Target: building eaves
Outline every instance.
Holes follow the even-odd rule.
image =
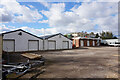
[[[11,31],[3,33],[2,32],[3,37],[5,34],[16,32],[19,31],[23,31],[24,32],[37,38],[42,39],[42,38],[30,33],[25,31],[21,29],[16,30],[12,31]]]

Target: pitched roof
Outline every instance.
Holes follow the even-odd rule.
[[[41,37],[38,37],[38,36],[32,34],[21,29],[15,30],[14,31],[9,31],[9,32],[2,33],[3,36],[4,36],[4,34],[8,34],[8,33],[17,32],[17,31],[22,31],[37,38],[36,37],[40,39],[44,39],[45,38],[45,39],[48,39],[48,38],[54,37],[54,36],[61,35],[65,37],[63,34],[59,33],[58,34],[53,34],[53,35],[46,35],[46,36],[41,36]],[[72,40],[68,38],[69,40]],[[67,38],[67,37],[66,37]]]
[[[75,37],[71,39],[93,39],[100,40],[100,38],[92,38],[80,37]]]
[[[42,38],[32,34],[21,29],[19,29],[17,30],[11,31],[3,33],[2,34],[4,37],[4,34],[12,33],[13,32],[22,31],[28,34],[40,39],[42,39]]]
[[[60,35],[64,36],[66,39],[67,37],[66,38],[63,34],[59,33],[57,34],[50,35],[42,36],[40,37],[43,39],[47,39],[55,36]],[[70,41],[71,39],[68,38]]]
[[[58,34],[49,35],[43,36],[40,37],[43,39],[45,39],[43,38],[47,39],[55,36],[60,34],[62,33],[58,33]]]

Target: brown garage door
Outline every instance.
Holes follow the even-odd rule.
[[[93,40],[95,41],[95,46],[97,46],[97,40]]]
[[[84,46],[87,46],[87,40],[84,40]]]
[[[90,40],[90,46],[93,46],[93,40]]]

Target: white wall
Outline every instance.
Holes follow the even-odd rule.
[[[43,50],[43,40],[40,39],[29,34],[22,31],[15,31],[17,32],[7,33],[9,34],[4,34],[3,39],[14,39],[15,41],[15,52],[20,51],[28,51],[28,40],[39,40],[39,50]],[[22,32],[22,35],[18,35],[19,32]]]
[[[61,38],[59,38],[59,35],[56,35],[56,36],[49,38],[46,40],[44,40],[45,51],[46,50],[48,50],[48,40],[55,40],[56,42],[56,49],[62,49],[62,42],[65,41],[69,41],[69,49],[72,49],[72,41],[65,37],[61,35]]]
[[[44,40],[43,43],[44,41],[43,45],[44,43],[44,49],[42,50],[47,50],[48,48],[48,40]]]
[[[102,40],[101,43],[107,44],[105,43],[109,44],[112,43],[110,44],[115,44],[115,42],[120,42],[118,39],[105,39],[107,40]]]

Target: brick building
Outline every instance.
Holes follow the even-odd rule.
[[[76,37],[74,38],[73,39],[73,47],[75,48],[87,46],[87,47],[90,46],[88,47],[96,46],[100,46],[100,38],[92,38],[80,37]]]

